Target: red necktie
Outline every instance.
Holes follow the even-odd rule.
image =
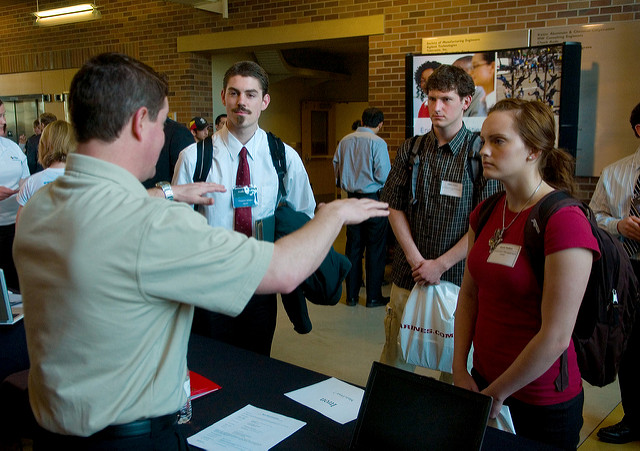
[[[252,237],[252,220],[251,207],[244,207],[240,208],[235,208],[234,217],[235,221],[234,226],[234,230],[238,232],[243,233],[249,237]],[[240,157],[237,171],[236,182],[236,186],[248,186],[251,184],[249,167],[247,157],[247,151],[246,147],[243,147],[239,155]]]

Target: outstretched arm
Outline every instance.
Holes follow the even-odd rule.
[[[171,185],[175,201],[183,202],[188,204],[211,205],[214,203],[214,198],[205,196],[205,194],[215,192],[225,192],[226,188],[222,185],[214,183],[200,182],[181,185]],[[147,191],[150,196],[164,198],[165,196],[163,191],[160,188],[154,187],[147,190]]]
[[[278,292],[283,293],[291,292],[295,288],[318,268],[328,253],[335,239],[344,225],[360,223],[370,218],[389,215],[387,204],[369,199],[345,199],[334,201],[320,207],[313,218],[300,229],[276,241],[270,265],[256,292],[262,294]]]

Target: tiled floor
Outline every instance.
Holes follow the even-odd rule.
[[[332,376],[357,385],[365,386],[372,362],[379,359],[384,341],[383,319],[385,311],[382,307],[372,309],[364,307],[364,297],[362,292],[360,306],[350,307],[344,305],[344,292],[342,301],[337,306],[318,306],[308,303],[313,329],[309,334],[300,335],[295,332],[280,304],[277,328],[272,349],[272,357]],[[585,385],[584,425],[581,434],[582,445],[579,450],[612,450],[623,451],[640,448],[640,441],[625,445],[610,445],[600,442],[595,436],[595,431],[602,425],[607,426],[621,420],[622,410],[619,406],[620,398],[617,382],[602,389]],[[340,252],[344,251],[344,231],[333,246]],[[419,369],[418,372],[437,377],[438,373],[427,369]],[[387,284],[383,289],[383,294],[387,296],[390,288]]]

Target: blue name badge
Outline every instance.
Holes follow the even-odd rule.
[[[254,207],[258,205],[258,188],[252,184],[248,186],[235,186],[232,191],[232,204],[234,209],[235,208]]]

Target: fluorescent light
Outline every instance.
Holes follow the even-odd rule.
[[[41,11],[33,13],[36,18],[36,24],[40,26],[52,26],[87,21],[99,19],[101,15],[94,4],[87,3],[72,6]]]

